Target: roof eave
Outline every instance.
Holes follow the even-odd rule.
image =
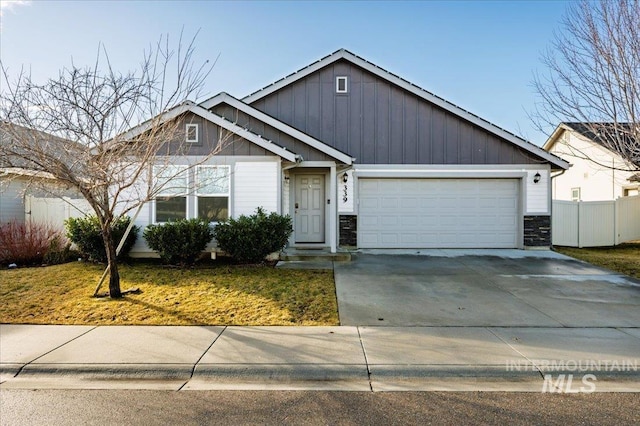
[[[240,110],[256,119],[277,129],[323,153],[345,164],[350,165],[353,163],[353,158],[346,154],[333,148],[305,133],[293,127],[262,112],[242,101],[222,91],[221,93],[200,104],[199,107],[209,110],[214,107],[220,104],[225,103],[235,108]]]
[[[392,83],[427,101],[432,103],[449,112],[501,138],[506,140],[535,155],[542,158],[558,168],[568,169],[569,163],[494,124],[489,122],[470,112],[437,96],[366,60],[344,49],[339,50],[269,85],[243,98],[242,102],[250,104],[328,65],[341,59],[345,59],[375,75]]]
[[[136,137],[155,126],[177,117],[187,112],[195,114],[235,134],[244,138],[268,151],[273,153],[289,161],[296,162],[299,157],[297,154],[268,140],[263,138],[256,134],[212,112],[193,103],[189,102],[177,106],[160,115],[157,119],[151,119],[135,127],[121,135],[119,138],[125,140],[129,140]]]

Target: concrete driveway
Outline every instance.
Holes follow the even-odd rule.
[[[490,326],[525,327],[640,327],[640,282],[630,278],[551,251],[493,250],[423,250],[419,254],[396,251],[370,251],[358,254],[351,263],[335,263],[335,277],[341,325],[412,326]]]

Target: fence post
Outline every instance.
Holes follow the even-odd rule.
[[[577,201],[578,205],[577,214],[577,218],[578,236],[578,240],[577,242],[578,248],[582,248],[582,240],[583,242],[582,233],[583,233],[581,223],[580,217],[582,212],[583,207],[581,201]]]
[[[619,213],[620,209],[619,208],[619,202],[620,198],[614,200],[614,246],[620,244],[620,240],[619,225],[620,227]]]

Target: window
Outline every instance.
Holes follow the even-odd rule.
[[[186,218],[186,196],[172,197],[163,197],[161,196],[156,198],[156,222],[165,222],[174,221]]]
[[[340,77],[336,77],[336,93],[348,93],[348,78],[345,76],[338,76]]]
[[[199,139],[198,138],[199,134],[198,129],[198,124],[186,124],[186,142],[191,143],[198,143]]]
[[[196,177],[197,187],[196,191],[197,199],[197,217],[207,220],[210,222],[215,222],[229,218],[230,170],[229,166],[199,166],[196,170]]]
[[[186,167],[182,166],[156,166],[153,171],[153,175],[158,181],[158,185],[162,187],[158,195],[155,200],[155,222],[166,222],[187,218],[187,201],[188,173]]]
[[[571,191],[571,200],[574,201],[580,201],[581,199],[581,190],[578,186],[578,188],[572,188]]]

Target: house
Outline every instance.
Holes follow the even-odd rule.
[[[221,93],[199,104],[185,103],[164,114],[167,120],[182,116],[186,125],[182,136],[193,144],[189,155],[176,159],[176,164],[211,150],[222,132],[231,132],[237,138],[207,164],[184,176],[174,187],[188,187],[190,182],[203,189],[172,192],[147,204],[135,222],[142,227],[172,218],[205,216],[213,219],[253,213],[257,206],[293,217],[294,229],[289,245],[301,248],[325,248],[335,253],[339,245],[363,248],[529,248],[550,246],[551,172],[568,169],[566,161],[348,51],[341,49],[243,98]],[[138,242],[131,255],[148,255],[144,242]],[[217,185],[197,185],[202,179],[216,177]],[[144,124],[130,131],[131,138],[145,131]]]
[[[620,155],[606,148],[600,135],[596,134],[599,128],[605,133],[611,126],[604,123],[578,123],[566,122],[559,124],[553,133],[543,146],[545,150],[568,160],[571,164],[570,169],[554,178],[552,186],[553,199],[576,201],[596,201],[613,200],[619,197],[638,195],[640,186],[640,173],[630,168]]]
[[[0,226],[9,222],[25,223],[31,221],[41,223],[47,223],[59,229],[64,229],[64,220],[69,217],[77,217],[85,214],[91,210],[80,194],[58,183],[50,174],[31,170],[26,161],[18,156],[3,156],[0,160]],[[27,140],[40,141],[50,144],[50,149],[63,153],[62,146],[71,142],[40,131],[33,131],[14,124],[3,123],[0,127],[0,144],[12,144],[12,136],[23,134]]]

